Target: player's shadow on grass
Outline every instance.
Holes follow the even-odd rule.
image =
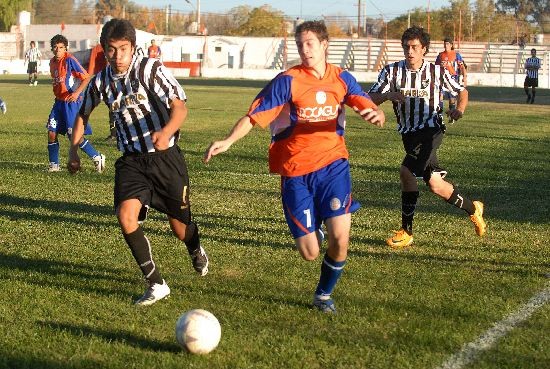
[[[164,352],[177,353],[182,352],[182,349],[175,343],[160,342],[140,337],[128,331],[111,331],[83,326],[78,326],[66,323],[61,323],[50,321],[38,321],[37,325],[50,330],[60,332],[67,332],[79,339],[82,337],[94,338],[98,338],[105,342],[117,342],[124,345],[147,350],[159,352]]]
[[[135,284],[135,278],[125,277],[122,269],[113,269],[102,267],[99,263],[93,264],[78,263],[36,258],[25,258],[16,254],[0,253],[0,280],[15,278],[28,284],[50,288],[56,286],[60,291],[72,290],[82,293],[91,293],[106,296],[123,295],[131,295],[135,291],[130,287]],[[124,285],[128,286],[128,290],[124,291]],[[101,287],[107,284],[110,288]]]

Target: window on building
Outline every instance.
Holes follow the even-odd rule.
[[[222,50],[221,46],[216,46],[215,48],[215,52],[221,52]]]

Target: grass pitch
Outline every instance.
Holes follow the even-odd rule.
[[[548,90],[539,90],[536,104],[526,106],[522,89],[470,88],[471,103],[463,119],[450,127],[438,156],[449,172],[448,178],[468,196],[485,201],[488,235],[478,239],[466,214],[441,201],[422,187],[415,223],[415,247],[398,253],[385,247],[384,240],[400,223],[400,196],[398,170],[403,154],[390,103],[383,104],[388,123],[380,130],[348,114],[347,136],[355,195],[364,207],[354,215],[348,264],[334,294],[339,314],[331,317],[308,308],[318,278],[321,259],[305,263],[295,251],[281,211],[278,177],[267,174],[268,131],[257,129],[205,167],[201,155],[212,140],[223,137],[265,82],[187,79],[181,82],[188,96],[189,117],[184,126],[180,144],[186,154],[191,180],[192,209],[211,260],[210,273],[202,279],[194,273],[183,245],[172,236],[163,215],[155,212],[144,225],[158,266],[171,287],[171,297],[148,308],[136,308],[130,303],[144,291],[141,275],[121,235],[112,209],[113,163],[119,155],[114,146],[103,140],[108,134],[107,110],[100,106],[92,116],[94,146],[107,155],[107,172],[97,175],[91,162],[83,158],[84,171],[73,177],[66,171],[48,174],[45,123],[53,102],[50,84],[43,78],[37,87],[27,87],[24,76],[0,78],[0,96],[8,102],[8,114],[0,117],[0,277],[3,283],[0,298],[0,368],[437,368],[464,346],[525,305],[531,297],[548,286],[549,261],[550,135]],[[550,308],[547,303],[495,344],[474,357],[468,368],[543,368],[550,364]],[[192,356],[178,348],[174,334],[175,322],[181,313],[198,307],[214,312],[223,327],[220,346],[208,356]],[[62,164],[66,161],[68,142],[61,136]]]

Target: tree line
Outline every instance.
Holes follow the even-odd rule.
[[[106,16],[129,19],[136,27],[156,34],[183,35],[203,30],[211,35],[260,36],[283,36],[292,34],[294,20],[290,20],[280,11],[268,5],[259,7],[237,6],[225,14],[209,13],[201,13],[201,25],[197,26],[195,12],[186,13],[168,8],[156,8],[138,5],[129,0],[0,0],[0,31],[9,31],[10,27],[16,23],[18,13],[23,10],[31,12],[32,24],[91,24],[102,23]],[[445,37],[452,37],[456,40],[491,42],[517,42],[520,38],[525,41],[530,40],[535,33],[550,33],[550,1],[544,0],[449,0],[449,6],[430,12],[425,8],[417,8],[390,20],[371,18],[366,18],[360,30],[351,17],[339,16],[323,16],[332,37],[344,37],[354,35],[381,38],[400,38],[404,29],[411,25],[419,25],[429,29],[432,39],[441,39]]]

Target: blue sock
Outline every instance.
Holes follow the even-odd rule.
[[[325,254],[321,268],[321,272],[320,279],[315,292],[315,295],[320,297],[325,296],[329,297],[333,290],[343,271],[346,261],[337,262],[333,260],[326,254]]]
[[[84,138],[83,142],[79,145],[80,149],[86,153],[90,158],[94,158],[94,157],[99,155],[99,152],[96,150],[88,139]]]
[[[48,150],[49,162],[52,163],[59,164],[59,142],[57,141],[52,143],[48,143]]]

